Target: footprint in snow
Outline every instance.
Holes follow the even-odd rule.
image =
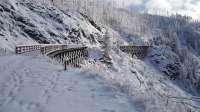
[[[117,112],[115,110],[107,109],[103,109],[102,112]]]

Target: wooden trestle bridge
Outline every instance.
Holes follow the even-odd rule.
[[[16,46],[16,54],[20,54],[37,50],[40,50],[41,54],[49,57],[56,60],[64,65],[65,71],[69,66],[72,67],[79,67],[83,60],[87,60],[88,56],[89,56],[88,53],[87,47],[82,45],[75,45],[57,44],[42,44],[38,45],[28,45]],[[147,51],[149,47],[150,46],[120,46],[120,48],[119,49],[124,52],[130,54],[134,57],[135,56],[139,58],[139,59],[143,59],[146,55]]]

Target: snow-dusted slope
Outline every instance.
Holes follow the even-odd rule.
[[[82,14],[75,12],[64,12],[51,5],[43,4],[41,2],[37,2],[29,0],[24,1],[22,0],[0,0],[0,38],[1,36],[0,47],[3,48],[8,48],[13,51],[14,46],[18,44],[49,43],[58,43],[71,42],[87,44],[98,44],[98,41],[100,41],[102,36],[102,29],[86,16]]]
[[[179,86],[191,94],[199,96],[200,80],[200,57],[199,59],[200,54],[199,50],[200,46],[200,21],[195,21],[190,18],[186,16],[174,15],[167,17],[163,16],[146,14],[146,13],[141,14],[133,12],[128,11],[124,9],[114,9],[116,10],[111,10],[109,14],[110,18],[106,22],[115,30],[121,35],[122,39],[130,44],[137,45],[137,44],[141,45],[146,41],[152,45],[149,51],[148,56],[153,66],[157,69],[164,73],[168,78],[172,80],[176,83],[178,82]]]
[[[119,56],[114,53],[112,54],[113,60],[113,66],[107,66],[101,63],[92,64],[87,66],[88,70],[93,73],[92,74],[92,75],[101,77],[106,80],[112,83],[114,87],[129,95],[134,105],[136,105],[142,108],[141,112],[184,112],[193,111],[198,112],[198,104],[199,100],[194,98],[194,96],[180,88],[180,87],[161,72],[157,69],[151,64],[150,59],[147,59],[144,61],[139,60],[135,59],[130,59],[126,54],[122,53],[121,52]]]
[[[113,89],[110,84],[97,77],[93,77],[90,73],[84,70],[74,70],[74,69],[67,71],[68,72],[63,71],[63,67],[59,65],[54,65],[49,61],[47,59],[40,56],[32,53],[33,54],[17,55],[12,54],[1,56],[0,59],[1,62],[0,67],[0,112],[137,112],[137,108],[133,106],[129,99],[125,94]]]

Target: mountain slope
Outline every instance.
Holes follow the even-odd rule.
[[[0,0],[0,25],[1,23],[0,35],[2,39],[1,42],[1,47],[10,48],[11,51],[14,45],[21,44],[25,44],[46,43],[44,44],[53,43],[59,43],[70,42],[90,44],[97,44],[102,37],[102,33],[101,29],[93,24],[84,16],[79,13],[75,12],[71,12],[65,13],[63,11],[59,10],[51,5],[42,5],[40,2],[36,3],[34,1],[10,0]]]

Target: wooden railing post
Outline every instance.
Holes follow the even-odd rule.
[[[65,59],[64,64],[64,69],[66,72],[67,68],[67,61]]]
[[[15,47],[15,51],[17,55],[18,53],[18,47]]]

